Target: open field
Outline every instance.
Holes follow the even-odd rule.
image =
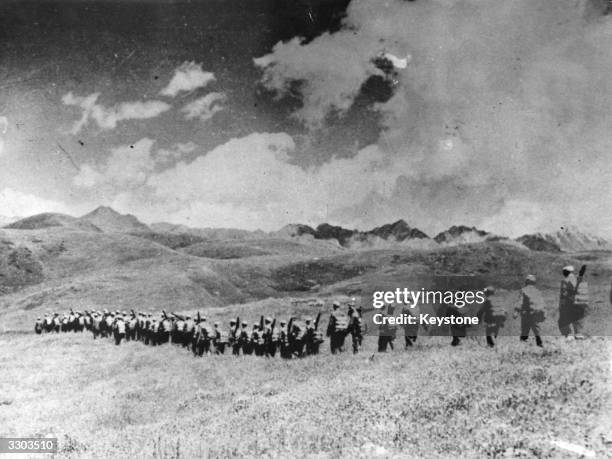
[[[493,241],[425,249],[402,247],[373,250],[351,250],[320,241],[247,238],[221,241],[116,233],[88,232],[67,228],[4,230],[0,233],[1,274],[5,290],[0,303],[0,436],[57,436],[60,440],[60,457],[202,457],[577,457],[551,443],[554,439],[582,446],[604,457],[610,453],[612,368],[612,310],[609,302],[612,261],[610,252],[566,253],[537,252],[512,244]],[[115,346],[108,340],[93,341],[89,334],[33,335],[33,320],[47,311],[97,308],[201,312],[225,324],[236,315],[253,322],[263,314],[280,318],[313,316],[321,310],[323,327],[327,324],[330,300],[356,297],[369,318],[372,313],[370,293],[374,290],[473,288],[495,285],[497,300],[509,314],[517,304],[518,292],[526,273],[535,273],[547,304],[543,349],[517,341],[518,321],[509,319],[495,350],[486,348],[482,337],[466,339],[461,347],[451,349],[449,337],[421,336],[415,348],[404,352],[400,330],[394,353],[376,354],[376,337],[367,336],[362,354],[329,355],[327,341],[320,356],[294,360],[223,356],[196,359],[186,350],[170,345],[154,348],[133,342]],[[587,321],[587,341],[566,342],[557,336],[559,271],[562,265],[587,263],[592,309]],[[309,299],[322,301],[324,305],[309,305]]]
[[[186,351],[170,345],[154,348],[133,342],[117,347],[107,340],[93,341],[89,335],[1,335],[0,340],[0,436],[48,435],[60,438],[62,457],[197,457],[201,456],[292,457],[487,457],[564,457],[549,441],[560,440],[584,446],[603,456],[608,453],[602,435],[610,433],[611,342],[603,337],[569,343],[557,338],[547,339],[543,350],[509,337],[500,338],[499,349],[492,351],[471,340],[458,349],[450,349],[447,338],[422,338],[414,350],[372,355],[375,338],[366,339],[366,351],[358,355],[328,355],[290,361],[225,355],[195,359]]]

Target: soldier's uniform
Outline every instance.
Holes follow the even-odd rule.
[[[123,316],[119,315],[116,319],[113,328],[114,337],[116,345],[119,345],[126,334],[126,324],[124,320]]]
[[[414,324],[408,323],[402,325],[404,332],[405,349],[411,348],[416,341],[418,336],[419,324],[417,323]],[[411,316],[415,317],[419,314],[413,309],[408,306],[404,306],[401,313]]]
[[[583,329],[584,319],[588,310],[589,299],[588,288],[588,284],[585,279],[581,277],[577,279],[574,273],[574,267],[570,265],[563,268],[563,273],[564,277],[561,283],[560,290],[559,313],[558,326],[563,336],[568,337],[573,331],[573,336],[577,339],[585,338],[582,333]]]
[[[215,322],[214,325],[215,335],[214,344],[215,350],[215,354],[220,355],[224,354],[226,345],[228,344],[228,336],[226,332],[220,329],[220,326],[218,322]]]
[[[306,355],[315,355],[319,353],[319,349],[320,345],[323,341],[321,332],[316,329],[314,322],[313,324],[312,318],[309,317],[305,319],[306,326],[305,337],[306,351]]]
[[[395,326],[391,325],[384,321],[385,322],[379,325],[378,348],[378,352],[386,352],[388,346],[394,351],[394,341],[396,336],[397,330]],[[389,306],[387,313],[382,313],[383,317],[387,317],[393,315],[393,308]]]
[[[485,300],[481,306],[477,314],[477,317],[482,320],[485,325],[485,331],[487,344],[490,348],[495,346],[495,339],[497,338],[499,331],[504,325],[506,318],[506,312],[502,307],[498,305],[492,297],[495,293],[494,287],[486,287],[484,291],[485,295]]]
[[[349,310],[348,314],[349,318],[349,327],[352,339],[352,347],[353,353],[358,353],[363,341],[363,322],[361,314],[361,308],[355,308],[354,304],[350,302],[349,306]]]
[[[252,328],[250,339],[254,352],[256,356],[263,356],[265,353],[265,342],[263,332],[257,324],[254,324]]]
[[[327,329],[327,335],[330,339],[330,350],[332,354],[344,351],[344,342],[348,328],[348,317],[340,312],[339,308],[340,306],[338,302],[334,302]]]
[[[195,321],[188,314],[185,319],[185,322],[183,330],[183,347],[189,347],[193,350],[195,346],[195,341],[194,337],[195,331]]]
[[[251,341],[251,335],[248,330],[248,322],[242,322],[241,324],[242,328],[239,333],[238,340],[241,350],[242,348],[243,355],[251,355],[253,352],[253,347]]]
[[[274,357],[276,353],[276,349],[278,345],[278,334],[276,330],[275,323],[271,317],[266,317],[264,324],[264,329],[263,333],[264,339],[265,355],[268,357]]]
[[[521,317],[521,332],[520,341],[527,341],[531,330],[535,336],[536,344],[542,348],[542,341],[540,335],[540,324],[544,319],[545,302],[541,293],[535,286],[536,279],[534,275],[528,275],[526,278],[526,284],[521,290],[521,304],[517,311]]]
[[[34,329],[36,334],[41,334],[43,330],[43,322],[41,318],[42,317],[37,317]]]
[[[280,347],[280,354],[281,358],[289,359],[292,357],[292,353],[290,345],[290,339],[287,325],[285,320],[281,320],[280,323],[279,337]]]
[[[232,348],[232,354],[236,356],[240,354],[239,329],[238,331],[235,320],[230,320],[229,339],[229,343]]]
[[[292,353],[298,357],[302,357],[304,353],[305,337],[305,330],[303,326],[296,321],[292,321],[291,331],[289,329],[289,345]]]

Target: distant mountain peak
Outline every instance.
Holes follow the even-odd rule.
[[[453,225],[448,229],[440,233],[434,237],[435,241],[441,244],[455,244],[464,243],[481,242],[490,238],[496,238],[493,234],[475,227],[470,227],[463,225]]]
[[[107,206],[99,206],[91,212],[80,217],[78,220],[90,222],[105,232],[129,232],[148,231],[151,229],[148,226],[138,220],[134,215],[128,214],[124,215]]]
[[[602,238],[586,233],[574,226],[562,226],[556,232],[546,233],[541,233],[527,234],[517,238],[517,241],[533,250],[537,250],[556,251],[555,247],[564,252],[574,252],[600,250],[612,250],[612,243]]]
[[[106,215],[117,216],[121,216],[123,215],[116,211],[111,207],[107,206],[98,206],[97,208],[82,217],[81,218],[94,215]]]

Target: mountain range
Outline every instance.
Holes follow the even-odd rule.
[[[439,246],[451,246],[487,242],[499,242],[511,244],[519,244],[533,251],[556,252],[572,252],[602,250],[612,250],[612,244],[603,238],[590,235],[574,227],[562,228],[554,233],[539,233],[527,234],[513,240],[473,227],[458,225],[441,232],[432,238],[421,230],[410,226],[403,219],[364,231],[323,223],[314,228],[303,224],[290,224],[275,232],[251,231],[228,228],[192,228],[187,226],[168,223],[156,223],[146,225],[130,214],[123,215],[106,206],[100,206],[91,212],[78,218],[60,213],[43,213],[10,222],[10,219],[0,219],[0,224],[9,221],[3,228],[12,229],[31,230],[58,227],[62,227],[74,230],[103,233],[127,233],[148,239],[174,249],[212,241],[248,241],[274,239],[295,240],[304,243],[320,241],[334,244],[339,248],[362,250],[399,246],[407,248],[430,249]]]

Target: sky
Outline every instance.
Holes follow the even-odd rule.
[[[454,224],[473,225],[508,237],[571,226],[612,238],[612,21],[607,0],[515,0],[508,2],[469,0],[201,0],[197,2],[77,0],[0,3],[0,216],[11,217],[56,211],[78,216],[104,204],[149,223],[163,221],[194,226],[276,230],[289,223],[319,224],[325,222],[363,229],[402,219],[432,235]]]

